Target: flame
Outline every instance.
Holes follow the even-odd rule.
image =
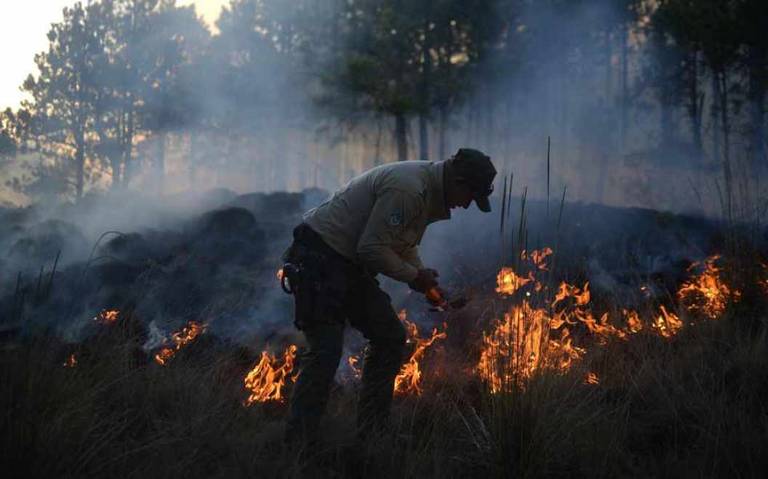
[[[120,311],[115,309],[116,310],[102,310],[97,316],[93,318],[93,320],[102,324],[112,324],[116,323],[119,317]]]
[[[402,366],[399,373],[395,379],[394,392],[401,395],[410,394],[421,395],[422,391],[420,384],[422,377],[421,368],[419,362],[423,357],[426,351],[432,346],[434,342],[440,339],[444,339],[448,336],[445,331],[438,333],[437,327],[433,329],[429,338],[420,338],[417,326],[406,319],[406,313],[403,309],[399,315],[406,328],[408,336],[407,342],[415,346],[408,361]]]
[[[282,364],[278,365],[278,359],[267,351],[262,351],[259,363],[251,369],[244,379],[244,386],[250,393],[244,404],[248,406],[258,402],[262,403],[272,401],[282,402],[285,398],[283,391],[287,377],[295,382],[297,375],[291,376],[293,372],[297,349],[297,345],[290,345],[284,350]]]
[[[568,327],[561,327],[559,340],[551,337],[552,321],[545,310],[531,307],[526,299],[521,305],[514,305],[501,321],[497,320],[491,333],[483,335],[481,355],[477,369],[480,376],[488,385],[492,393],[508,390],[510,386],[522,386],[539,370],[552,370],[560,372],[566,371],[572,363],[584,354],[584,349],[573,346]]]
[[[362,368],[359,363],[360,363],[360,359],[358,355],[351,355],[347,357],[347,362],[351,369],[355,379],[360,379],[362,376]]]
[[[64,367],[70,368],[74,368],[77,364],[77,360],[76,356],[73,352],[65,361],[63,364]]]
[[[628,332],[627,330],[617,328],[608,322],[608,313],[604,313],[599,319],[595,319],[590,311],[583,312],[577,311],[573,314],[580,322],[586,326],[589,331],[597,337],[598,344],[606,344],[609,338],[614,337],[621,339],[626,339]]]
[[[276,278],[280,281],[282,280],[284,276],[284,272],[283,268],[280,268],[276,273]]]
[[[667,311],[663,304],[660,308],[660,312],[656,317],[652,325],[653,330],[665,338],[669,338],[677,334],[677,332],[682,328],[683,323],[676,314]]]
[[[643,324],[641,320],[637,311],[624,309],[623,308],[622,313],[625,318],[627,324],[626,329],[629,333],[633,334],[637,333],[643,329]]]
[[[595,385],[599,384],[599,378],[597,374],[593,372],[589,372],[586,377],[584,382],[587,384]]]
[[[694,263],[689,269],[690,272],[701,268],[701,272],[695,275],[680,288],[677,294],[678,301],[690,312],[694,314],[700,314],[711,319],[717,319],[723,314],[729,302],[740,300],[741,292],[730,288],[724,283],[721,277],[722,270],[716,263],[721,259],[721,255],[714,255],[701,262]]]
[[[183,347],[196,339],[201,334],[205,332],[207,325],[199,323],[195,321],[191,321],[179,331],[173,333],[170,339],[174,342],[174,347],[166,347],[161,349],[155,356],[155,361],[161,365],[166,365],[169,360]]]
[[[546,247],[540,250],[534,250],[529,253],[524,249],[521,253],[521,260],[528,260],[538,269],[542,271],[547,271],[548,267],[546,263],[546,259],[553,254],[553,249]]]
[[[585,306],[591,301],[591,295],[589,291],[589,284],[587,281],[581,289],[577,287],[564,282],[563,281],[560,285],[552,306],[558,305],[557,304],[564,301],[569,298],[573,298],[576,305],[579,306]]]
[[[529,272],[527,277],[520,276],[511,268],[503,267],[497,276],[497,292],[503,295],[511,295],[524,285],[534,282],[534,292],[554,295],[550,301],[542,300],[547,306],[543,308],[533,307],[529,301],[530,291],[521,302],[512,304],[501,320],[494,320],[490,333],[484,333],[476,371],[494,394],[514,386],[522,387],[539,371],[565,372],[586,353],[586,348],[574,345],[571,331],[580,327],[585,329],[598,345],[604,345],[611,339],[627,340],[630,336],[643,330],[645,326],[636,310],[621,309],[624,326],[612,325],[608,312],[596,316],[590,309],[591,295],[588,281],[581,287],[564,282],[560,283],[556,291],[548,293],[548,289],[537,280],[533,272]],[[701,311],[711,318],[721,314],[729,300],[738,300],[740,293],[727,287],[720,278],[720,270],[715,263],[720,257],[716,256],[704,261],[704,270],[682,286],[677,296],[689,311]],[[649,322],[651,331],[665,338],[671,338],[679,332],[684,324],[678,315],[661,305],[656,316]],[[547,271],[546,260],[553,252],[547,249],[521,254],[521,259],[531,261],[537,272]],[[597,375],[590,372],[586,381],[590,384],[599,384]],[[644,286],[642,291],[647,292],[648,288]]]
[[[497,276],[497,285],[496,292],[507,295],[511,295],[513,294],[522,287],[531,282],[535,281],[534,277],[532,272],[529,272],[528,277],[524,278],[516,274],[512,268],[507,267],[503,267]]]

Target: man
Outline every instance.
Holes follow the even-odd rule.
[[[450,159],[438,162],[409,161],[379,166],[355,178],[321,205],[307,212],[303,218],[304,222],[294,230],[294,242],[285,255],[288,278],[295,297],[295,324],[304,333],[308,347],[301,360],[301,369],[291,400],[287,434],[289,440],[314,440],[342,352],[345,320],[361,332],[369,342],[365,358],[358,408],[358,429],[364,435],[383,426],[389,415],[395,378],[402,364],[406,337],[404,328],[392,306],[390,298],[379,286],[374,276],[379,273],[408,284],[413,290],[423,293],[438,285],[437,272],[424,266],[419,256],[418,247],[426,227],[433,222],[450,218],[450,209],[458,207],[467,208],[474,200],[481,211],[491,211],[489,200],[496,171],[488,156],[478,150],[462,148]]]

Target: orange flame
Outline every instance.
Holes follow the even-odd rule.
[[[420,362],[423,358],[426,352],[436,341],[447,337],[446,331],[438,332],[437,328],[433,329],[429,338],[421,338],[419,334],[418,327],[413,323],[407,320],[407,311],[404,309],[398,312],[398,317],[405,327],[407,335],[407,343],[412,345],[413,349],[408,360],[404,363],[395,379],[393,391],[398,395],[405,395],[412,394],[419,395],[423,392],[421,386],[422,374]],[[351,355],[347,358],[347,362],[353,373],[353,377],[359,380],[362,376],[363,370],[360,364],[360,355]]]
[[[637,311],[622,309],[624,325],[619,327],[612,324],[607,313],[597,316],[590,309],[591,295],[588,282],[581,288],[562,281],[547,308],[533,308],[526,298],[519,304],[512,305],[502,320],[494,321],[491,332],[483,335],[480,358],[476,370],[494,393],[505,390],[512,386],[522,387],[539,371],[548,370],[563,373],[585,354],[586,349],[574,345],[569,329],[581,325],[596,339],[597,344],[606,344],[610,338],[625,340],[644,329],[644,324]],[[722,312],[727,298],[737,299],[741,293],[730,290],[719,278],[719,272],[714,263],[719,257],[707,259],[705,271],[686,282],[677,297],[683,301],[696,292],[699,296],[693,303],[711,314]],[[526,279],[522,277],[506,266],[498,273],[496,291],[504,295],[510,295],[526,284],[534,282],[536,292],[547,292],[531,271]],[[665,338],[674,337],[683,326],[683,320],[661,305],[658,314],[649,324],[651,331]],[[548,249],[521,254],[521,259],[532,261],[539,271],[546,271],[545,259],[553,253]],[[595,374],[591,372],[587,382],[596,385],[599,381]]]
[[[284,352],[282,365],[278,365],[278,359],[267,351],[262,351],[260,361],[246,376],[244,380],[244,386],[250,393],[244,404],[246,407],[258,402],[262,403],[270,401],[284,401],[283,389],[288,378],[295,382],[297,375],[290,376],[293,371],[297,349],[297,345],[289,345]]]
[[[347,358],[347,362],[351,369],[353,373],[354,378],[359,379],[362,377],[362,368],[360,365],[360,360],[359,356],[355,355],[351,355]]]
[[[117,322],[120,313],[119,310],[102,310],[97,316],[92,319],[102,324],[113,324]]]
[[[599,378],[597,374],[593,372],[589,372],[586,377],[584,382],[587,384],[595,385],[599,384]]]
[[[588,282],[580,289],[565,282],[562,282],[556,295],[552,306],[554,306],[561,302],[562,302],[569,298],[573,298],[576,305],[581,306],[587,305],[591,299],[591,295],[589,291],[589,284]]]
[[[402,366],[399,373],[395,379],[394,392],[401,395],[410,394],[421,395],[422,391],[420,384],[422,377],[421,368],[419,362],[423,357],[427,350],[432,346],[434,342],[440,339],[444,339],[448,336],[445,331],[438,333],[437,328],[433,329],[429,338],[420,338],[417,326],[406,319],[406,313],[403,309],[398,316],[405,325],[408,336],[408,343],[415,344],[415,346],[408,361]]]
[[[507,267],[503,267],[497,276],[497,285],[496,292],[507,295],[511,295],[513,294],[522,287],[531,282],[535,281],[534,277],[532,272],[529,272],[528,277],[524,278],[516,274],[512,268]]]
[[[477,370],[481,378],[486,382],[493,393],[508,389],[512,386],[523,386],[538,370],[554,370],[560,372],[566,371],[572,363],[584,354],[584,349],[573,346],[569,331],[565,326],[560,331],[560,339],[550,338],[551,319],[545,310],[532,308],[528,302],[524,300],[521,306],[514,305],[501,321],[496,321],[492,333],[483,335],[483,345]]]
[[[677,334],[682,327],[683,323],[676,314],[667,311],[663,304],[660,308],[660,313],[656,317],[652,325],[653,330],[665,338],[669,338]]]
[[[553,249],[546,247],[539,250],[534,250],[529,253],[525,250],[522,251],[520,256],[522,260],[530,260],[533,265],[539,270],[546,271],[547,269],[546,259],[553,254]]]
[[[701,268],[701,272],[692,277],[689,281],[685,282],[678,292],[677,297],[680,302],[689,312],[702,315],[711,319],[717,319],[723,314],[729,302],[737,302],[741,296],[741,292],[730,288],[724,283],[721,277],[722,269],[715,264],[721,259],[721,255],[714,255],[701,262],[694,263],[689,269],[690,272]]]
[[[155,356],[155,361],[161,365],[166,365],[169,360],[183,347],[196,339],[200,334],[204,333],[207,326],[194,321],[190,321],[187,326],[183,327],[180,331],[174,332],[171,337],[171,339],[175,346],[162,348]]]
[[[283,268],[280,268],[276,273],[276,277],[278,280],[282,280],[284,276],[284,273]]]
[[[641,320],[637,311],[624,309],[623,308],[622,313],[626,320],[626,329],[629,333],[633,334],[637,333],[643,329],[643,324]]]

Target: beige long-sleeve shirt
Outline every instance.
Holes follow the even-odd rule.
[[[417,270],[424,267],[417,248],[429,223],[450,218],[450,212],[445,203],[443,183],[445,162],[406,161],[378,166],[353,179],[319,206],[305,213],[304,221],[323,238],[326,243],[342,255],[365,266],[374,273],[380,273],[400,281],[409,282],[416,278]]]

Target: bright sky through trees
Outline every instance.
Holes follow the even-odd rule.
[[[2,5],[4,12],[0,17],[0,57],[2,64],[0,71],[0,110],[10,107],[16,108],[24,97],[19,88],[28,74],[35,72],[34,55],[47,48],[48,42],[46,35],[50,28],[50,24],[61,20],[63,7],[74,5],[77,0],[3,0]],[[228,0],[178,0],[177,4],[181,6],[195,4],[198,14],[202,16],[212,26],[223,5],[228,4]],[[88,0],[82,0],[85,4]]]

